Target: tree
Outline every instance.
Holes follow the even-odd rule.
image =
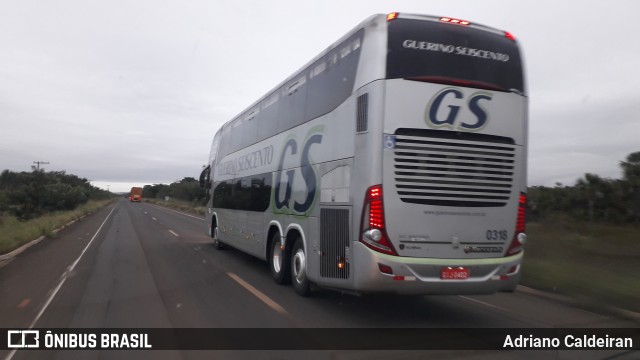
[[[624,179],[629,182],[640,182],[640,152],[635,152],[628,155],[625,161],[621,162],[621,166],[623,170]]]
[[[199,181],[192,177],[186,177],[181,180],[174,182],[169,185],[162,184],[146,185],[143,188],[143,198],[158,198],[163,199],[165,196],[191,202],[205,202],[207,195],[205,191],[199,186]]]
[[[31,172],[24,172],[16,173],[5,169],[0,175],[0,212],[6,211],[19,218],[24,220],[39,216],[47,212],[62,210],[70,210],[86,202],[90,199],[106,199],[111,195],[107,192],[92,186],[87,179],[68,174],[63,171],[49,172],[42,170],[35,170]]]
[[[623,171],[623,177],[629,193],[628,200],[628,208],[631,216],[636,224],[640,224],[640,152],[635,152],[628,155],[625,161],[621,162],[620,165]]]
[[[576,220],[587,220],[591,222],[608,222],[623,223],[634,222],[640,225],[640,151],[627,155],[626,161],[619,162],[624,174],[623,179],[607,179],[591,173],[587,173],[581,178],[577,180],[575,186],[566,186],[559,184],[552,188],[539,186],[529,188],[528,193],[529,218],[533,220],[542,220],[554,217],[559,214],[570,217]]]
[[[604,194],[605,180],[598,176],[594,174],[586,173],[584,178],[578,179],[576,186],[583,192],[583,196],[587,203],[589,223],[594,221],[596,201],[603,198]]]

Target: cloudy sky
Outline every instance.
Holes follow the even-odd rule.
[[[0,2],[0,170],[29,171],[34,161],[48,161],[47,170],[63,170],[91,180],[98,186],[124,192],[135,184],[169,183],[187,176],[198,177],[202,165],[206,163],[213,134],[222,125],[371,14],[395,11],[458,17],[510,31],[517,37],[524,51],[530,97],[529,185],[572,184],[587,171],[608,178],[620,178],[619,162],[632,152],[640,150],[640,42],[639,1],[446,0],[435,1],[339,0],[306,1],[272,0],[225,1],[217,0],[122,0],[100,1],[74,0],[22,0]]]

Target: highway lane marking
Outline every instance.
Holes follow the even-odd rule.
[[[157,221],[157,218],[153,217],[152,216],[152,220]]]
[[[178,211],[165,207],[153,204],[150,204],[159,208],[170,211],[186,216],[200,220],[205,220],[205,218],[203,218],[195,216],[185,213]]]
[[[593,316],[600,317],[598,318],[606,319],[607,317],[601,314],[598,314],[594,312],[582,309],[576,307],[575,309],[577,310]]]
[[[168,230],[170,233],[177,237],[179,237],[179,235],[175,232],[172,230]]]
[[[245,281],[237,275],[227,271],[227,275],[250,292],[260,300],[274,310],[282,315],[288,316],[288,312],[281,306],[266,295]]]
[[[65,274],[65,276],[69,273],[73,271],[83,256],[100,232],[104,225],[107,221],[115,209],[115,206],[108,215],[90,240],[81,253]]]
[[[509,311],[505,309],[488,303],[465,296],[457,296],[463,299],[490,307],[496,309],[503,311],[509,312]]]
[[[516,290],[527,295],[531,296],[535,296],[544,298],[547,300],[557,302],[564,303],[568,302],[568,299],[560,295],[545,292],[538,290],[522,285],[518,285]],[[598,317],[605,319],[607,317],[601,314],[596,313],[586,310],[575,307],[573,309]]]

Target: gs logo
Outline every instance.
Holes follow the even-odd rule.
[[[314,144],[321,144],[323,137],[323,126],[318,126],[311,129],[303,142],[301,152],[299,152],[298,141],[293,137],[288,138],[283,148],[279,161],[276,177],[274,192],[274,197],[275,213],[282,213],[302,215],[310,210],[316,198],[317,182],[317,175],[310,156],[310,151]],[[301,177],[296,176],[296,169],[292,168],[285,170],[284,167],[285,159],[291,158],[298,164]],[[293,199],[293,191],[296,187],[299,190],[305,189],[303,199]]]
[[[468,98],[466,106],[473,117],[473,118],[466,117],[459,120],[460,115],[460,111],[465,100],[465,96],[462,91],[457,88],[446,88],[437,93],[430,101],[425,116],[425,120],[428,126],[434,128],[447,127],[452,129],[456,128],[463,131],[476,131],[482,129],[487,123],[489,118],[486,109],[482,107],[482,102],[488,102],[492,100],[492,94],[485,91],[479,91],[472,94]],[[446,105],[448,109],[443,108]]]

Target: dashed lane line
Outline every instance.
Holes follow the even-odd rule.
[[[509,311],[505,309],[488,303],[478,300],[465,296],[458,296],[458,297],[466,300],[469,301],[484,305],[485,306],[489,307],[503,311],[509,312]]]
[[[178,211],[162,206],[151,204],[152,205],[162,209],[177,213],[182,215],[190,217],[196,219],[201,220],[205,220],[205,218],[198,217],[193,215]]]
[[[227,275],[251,293],[268,306],[274,310],[282,315],[288,316],[288,312],[281,306],[266,295],[245,281],[237,275],[227,271]]]

